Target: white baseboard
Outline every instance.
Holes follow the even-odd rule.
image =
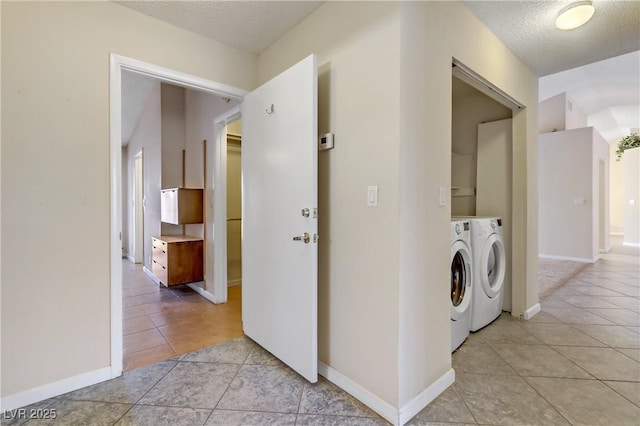
[[[402,426],[410,420],[435,399],[450,386],[455,382],[455,371],[451,369],[443,375],[427,388],[410,401],[399,410],[399,425]]]
[[[524,320],[528,320],[532,318],[538,313],[541,311],[541,303],[537,303],[531,307],[524,312],[523,317]]]
[[[135,257],[131,255],[126,255],[126,257],[130,262],[135,264],[136,263],[135,261]]]
[[[583,258],[564,256],[551,255],[543,254],[539,254],[539,257],[542,258],[557,260],[562,260],[578,262],[583,263],[594,263],[598,261],[599,257],[599,256],[596,257],[592,259],[590,258]]]
[[[607,247],[603,249],[601,249],[598,251],[602,254],[610,253],[609,252],[611,251],[611,247]]]
[[[398,426],[398,410],[390,404],[333,368],[328,366],[322,362],[318,362],[318,370],[319,374],[345,391],[363,403],[395,426]]]
[[[239,280],[234,280],[228,281],[227,287],[233,287],[238,286],[242,284],[242,279],[237,279]]]
[[[354,397],[395,426],[402,426],[410,420],[430,403],[445,390],[455,381],[455,371],[451,369],[399,410],[390,404],[333,368],[321,362],[318,362],[318,368],[319,374]]]
[[[150,270],[145,267],[147,266],[143,266],[143,272],[148,276],[149,276],[154,283],[159,286],[161,285],[161,283],[158,279]]]
[[[0,399],[0,412],[4,412],[4,410],[13,410],[41,401],[92,385],[113,378],[111,366],[100,369],[68,378],[4,397]]]
[[[623,246],[634,247],[640,247],[640,243],[635,243],[623,241]]]
[[[219,303],[221,302],[217,301],[213,294],[206,290],[198,284],[202,284],[205,282],[201,282],[197,283],[189,283],[186,285],[195,291],[203,297],[213,303]]]

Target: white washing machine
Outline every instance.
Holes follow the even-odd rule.
[[[474,288],[472,299],[470,327],[470,331],[476,331],[484,327],[501,315],[503,303],[505,274],[506,268],[506,256],[503,239],[502,219],[498,217],[456,217],[457,220],[468,220],[471,228],[471,250],[473,254],[474,280]]]
[[[472,266],[473,258],[471,250],[471,239],[470,224],[468,220],[451,220],[451,244],[450,248],[451,258],[450,292],[451,328],[451,352],[455,351],[465,340],[469,334],[470,328],[471,311],[473,287],[473,270]]]

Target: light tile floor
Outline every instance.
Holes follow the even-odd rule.
[[[123,363],[125,371],[167,360],[179,355],[242,336],[241,309],[241,286],[230,287],[228,291],[228,303],[214,305],[185,285],[167,288],[156,284],[143,272],[142,267],[123,259]]]
[[[452,357],[457,381],[411,421],[410,425],[478,424],[495,425],[554,425],[579,424],[620,426],[640,424],[640,269],[637,256],[607,256],[586,269],[542,302],[542,312],[529,321],[522,321],[505,314],[489,326],[471,336]],[[31,420],[26,424],[103,425],[382,425],[387,423],[357,401],[324,379],[312,386],[246,337],[236,339],[145,367],[126,372],[122,377],[41,402],[29,408],[57,409],[56,421]],[[4,419],[2,424],[21,424]]]

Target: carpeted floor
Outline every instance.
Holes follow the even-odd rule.
[[[555,290],[563,285],[590,264],[563,260],[558,260],[543,258],[539,258],[538,263],[538,275],[539,299],[542,300]]]
[[[539,258],[538,263],[538,273],[539,299],[541,301],[556,289],[562,286],[570,280],[586,267],[590,264],[570,261]],[[640,257],[640,248],[634,247],[624,246],[622,236],[618,235],[610,235],[610,252],[601,256],[604,258],[613,259],[617,256],[631,256]]]

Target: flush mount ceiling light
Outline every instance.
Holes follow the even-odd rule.
[[[591,1],[580,1],[571,4],[561,10],[557,18],[555,23],[557,27],[562,30],[570,30],[581,26],[591,19],[595,11]]]

